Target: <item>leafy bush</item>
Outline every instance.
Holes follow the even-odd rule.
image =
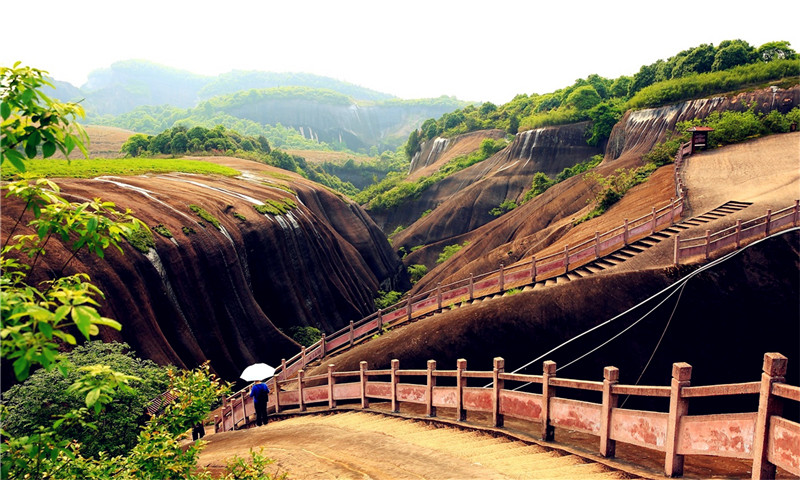
[[[462,245],[456,244],[445,246],[440,254],[437,259],[437,264],[440,264],[444,262],[448,259],[453,255],[469,244],[466,240]]]
[[[397,291],[393,291],[385,292],[380,290],[377,292],[378,296],[374,300],[375,308],[379,309],[383,309],[393,305],[398,302],[402,295],[402,293]]]
[[[428,273],[428,269],[425,265],[419,264],[410,265],[407,269],[412,284],[417,282]]]
[[[494,208],[489,211],[490,214],[494,216],[500,216],[518,207],[518,205],[514,202],[510,200],[506,200],[499,205],[499,206]]]
[[[308,347],[319,341],[321,339],[322,333],[319,329],[311,326],[292,326],[289,330],[291,338],[301,345]]]
[[[120,393],[101,415],[96,414],[91,417],[99,425],[97,431],[80,424],[70,426],[63,434],[82,443],[82,453],[93,456],[103,450],[111,455],[123,454],[130,450],[136,442],[139,430],[145,424],[144,409],[151,400],[165,390],[168,384],[167,370],[151,361],[139,359],[126,343],[92,341],[77,347],[63,356],[75,367],[65,376],[55,370],[37,370],[24,383],[13,386],[3,394],[3,402],[8,408],[8,415],[4,419],[4,428],[13,435],[29,435],[34,433],[39,426],[46,426],[52,419],[65,414],[72,408],[83,403],[84,395],[68,389],[83,373],[78,369],[101,363],[117,371],[138,378],[128,383],[132,390]]]
[[[556,183],[555,181],[551,179],[545,174],[541,172],[536,172],[533,177],[531,188],[527,191],[523,197],[523,203],[524,203],[539,195]]]

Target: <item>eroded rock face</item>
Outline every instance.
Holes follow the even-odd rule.
[[[533,176],[538,172],[542,172],[553,178],[565,168],[588,160],[602,150],[586,144],[585,130],[589,124],[585,123],[543,128],[519,133],[508,147],[489,158],[449,177],[425,190],[415,202],[415,210],[433,209],[430,214],[419,220],[408,218],[409,214],[404,206],[398,207],[394,213],[414,224],[394,237],[394,247],[405,247],[407,251],[413,247],[423,245],[437,247],[426,253],[419,250],[413,263],[433,263],[444,245],[458,243],[458,238],[491,222],[497,218],[489,212],[506,200],[520,203],[525,193],[531,186]]]
[[[752,107],[759,113],[767,113],[773,110],[777,110],[784,114],[796,106],[800,105],[800,84],[787,89],[767,88],[727,97],[717,97],[687,101],[672,105],[635,111],[628,111],[612,130],[606,149],[606,160],[616,160],[625,154],[641,156],[650,151],[655,144],[664,140],[666,132],[675,130],[677,123],[697,118],[703,119],[713,112],[734,111],[744,111]]]
[[[123,323],[123,331],[103,330],[101,338],[123,340],[131,344],[140,356],[160,362],[190,367],[210,359],[212,368],[226,379],[235,379],[246,365],[260,361],[276,365],[299,352],[299,346],[279,330],[309,324],[329,333],[374,311],[373,298],[379,288],[399,288],[404,280],[401,264],[382,233],[357,205],[305,180],[282,173],[280,181],[255,172],[246,179],[171,174],[150,176],[57,180],[66,199],[77,202],[96,197],[115,202],[119,208],[127,208],[151,227],[160,223],[172,233],[172,239],[154,232],[156,247],[145,254],[124,243],[124,256],[110,248],[103,259],[81,253],[69,263],[64,273],[87,272],[107,296],[101,307],[102,313]],[[61,245],[50,245],[39,269],[39,276],[58,270],[69,254]],[[2,235],[6,238],[23,205],[3,198]],[[271,199],[282,203],[286,198],[297,206],[280,215],[258,213],[253,206]],[[220,222],[219,230],[193,213],[188,205],[199,205]]]

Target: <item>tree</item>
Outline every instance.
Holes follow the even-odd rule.
[[[600,96],[593,86],[589,85],[585,85],[577,88],[568,96],[565,102],[568,105],[574,106],[576,108],[580,111],[588,110],[602,101]]]
[[[715,47],[710,44],[702,44],[690,51],[687,55],[680,58],[675,64],[672,73],[672,78],[679,78],[694,73],[703,73],[710,72],[715,59],[716,51]]]
[[[608,139],[614,126],[621,117],[623,112],[618,105],[608,102],[603,102],[589,110],[588,115],[592,121],[591,132],[591,137],[586,141],[590,145],[595,146]]]
[[[148,149],[151,136],[143,134],[134,134],[125,141],[122,146],[120,151],[131,157],[136,157],[143,153]]]
[[[83,453],[93,456],[104,450],[112,455],[124,454],[134,446],[140,429],[145,423],[143,413],[149,402],[168,387],[167,370],[151,361],[138,359],[127,344],[91,341],[77,347],[63,357],[72,366],[66,376],[55,370],[38,369],[23,383],[14,386],[3,394],[3,400],[8,409],[8,414],[3,425],[11,435],[32,435],[41,427],[46,427],[53,419],[68,414],[73,405],[82,403],[83,399],[77,392],[68,388],[82,376],[79,369],[102,363],[121,373],[139,378],[128,383],[132,390],[119,393],[101,414],[90,415],[99,429],[88,428],[82,424],[72,425],[64,429],[64,435],[81,443]]]
[[[746,42],[742,40],[734,40],[730,41],[724,41],[720,43],[712,67],[712,71],[717,71],[729,69],[736,66],[749,64],[754,62],[757,58],[757,54],[755,48],[750,45]]]
[[[786,41],[775,41],[766,43],[760,46],[757,51],[757,55],[762,61],[767,62],[780,59],[788,59],[795,58],[797,54],[790,46],[790,42]]]
[[[170,143],[170,147],[171,153],[176,154],[180,154],[186,152],[188,147],[189,142],[189,138],[185,132],[186,131],[179,131],[174,133],[171,139]]]
[[[412,284],[417,283],[424,275],[428,273],[428,269],[425,265],[421,264],[413,264],[408,267],[407,270]]]
[[[20,172],[25,172],[24,158],[34,158],[40,150],[45,158],[52,156],[57,148],[67,157],[77,147],[85,156],[88,138],[82,127],[76,122],[74,117],[84,117],[84,109],[75,103],[60,103],[51,99],[42,92],[43,87],[55,88],[45,77],[46,72],[33,68],[20,66],[20,62],[16,62],[12,68],[0,67],[0,116],[2,120],[0,126],[2,153],[0,157],[0,165],[8,159]]]

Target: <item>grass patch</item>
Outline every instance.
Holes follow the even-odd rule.
[[[147,253],[150,249],[155,247],[155,241],[151,231],[146,228],[138,228],[140,229],[133,230],[124,235],[125,239],[137,250],[143,253]]]
[[[213,225],[217,230],[221,230],[221,227],[219,221],[207,211],[201,207],[197,205],[191,204],[189,206],[190,210],[200,217],[200,218]]]
[[[128,176],[149,173],[161,173],[178,172],[199,174],[233,176],[239,175],[240,172],[232,168],[204,161],[181,159],[131,158],[103,159],[76,159],[68,161],[61,159],[47,158],[49,159],[32,159],[26,162],[27,172],[37,177],[86,178],[108,175]],[[3,180],[10,180],[17,177],[21,173],[10,164],[4,166],[1,176]]]
[[[191,227],[183,226],[182,228],[182,232],[186,235],[192,234],[196,234],[196,231]]]
[[[160,223],[152,227],[152,230],[166,238],[173,238],[173,236],[170,230],[164,225]]]
[[[297,204],[292,199],[286,198],[282,198],[280,201],[272,199],[267,199],[263,205],[254,205],[253,207],[259,214],[269,214],[277,216],[285,214],[292,210],[297,208]]]
[[[232,215],[237,219],[244,222],[248,220],[247,219],[243,214],[237,212],[233,212]]]

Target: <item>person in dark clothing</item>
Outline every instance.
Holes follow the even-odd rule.
[[[192,431],[192,437],[195,441],[200,439],[204,437],[205,433],[205,428],[202,422],[199,422],[193,426]]]
[[[268,421],[267,414],[267,409],[268,395],[270,391],[269,387],[262,381],[256,381],[248,395],[253,398],[256,412],[256,426],[266,425]]]

